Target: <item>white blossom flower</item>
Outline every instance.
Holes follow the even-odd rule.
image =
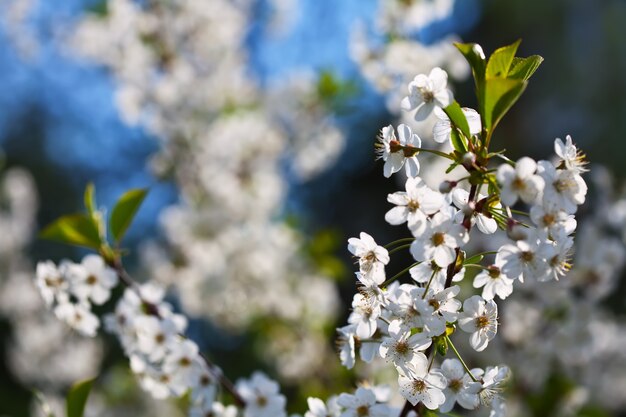
[[[444,205],[444,199],[442,194],[429,188],[419,177],[413,178],[409,177],[406,182],[405,186],[406,192],[398,192],[388,195],[387,200],[396,206],[387,212],[385,216],[385,220],[392,225],[398,225],[407,222],[409,230],[422,231],[425,225],[427,216],[434,214]]]
[[[414,307],[421,317],[423,323],[424,331],[430,336],[438,336],[442,334],[446,331],[446,323],[456,321],[461,302],[454,297],[461,291],[459,286],[456,285],[439,291],[429,288],[427,293],[425,288],[417,288],[413,291],[414,301]]]
[[[390,125],[382,129],[379,138],[380,146],[378,149],[378,155],[385,161],[384,168],[384,173],[385,177],[390,177],[393,173],[398,172],[404,164],[407,177],[416,177],[419,173],[420,165],[417,157],[421,144],[421,140],[418,135],[413,133],[410,127],[401,123],[398,127],[398,139],[396,136],[393,127]]]
[[[380,305],[369,297],[367,297],[360,293],[354,295],[352,304],[353,310],[348,320],[349,323],[356,325],[356,334],[359,338],[364,339],[371,337],[375,332],[377,328],[377,321],[381,313]]]
[[[137,350],[147,355],[151,361],[156,362],[164,358],[169,351],[172,344],[177,340],[180,330],[174,321],[167,319],[162,320],[154,316],[142,315],[134,319],[133,326],[135,329],[137,340]]]
[[[575,213],[578,205],[584,203],[587,191],[587,185],[580,175],[576,171],[570,170],[557,170],[549,161],[539,161],[538,173],[543,179],[545,183],[543,198],[544,205],[549,206],[553,206],[563,210],[570,214]]]
[[[418,355],[424,360],[427,361],[426,357],[422,354],[420,356],[419,352],[424,350],[432,344],[432,340],[424,333],[419,333],[411,334],[411,329],[404,326],[401,320],[393,320],[388,327],[389,336],[384,338],[380,347],[380,356],[389,360],[397,367],[406,371],[406,365],[416,359],[413,359]]]
[[[345,409],[344,410],[340,417],[358,417],[362,416],[379,417],[388,417],[389,413],[389,409],[387,405],[377,403],[376,396],[372,390],[363,387],[359,387],[353,396],[352,394],[341,393],[336,403]]]
[[[464,368],[458,359],[445,359],[441,366],[441,372],[446,379],[447,386],[443,391],[446,399],[444,403],[439,407],[439,411],[443,413],[447,413],[451,411],[456,402],[463,408],[472,410],[479,407],[479,396],[478,394],[482,387],[482,383],[474,382],[466,372]]]
[[[337,340],[337,344],[339,351],[340,358],[342,365],[351,370],[354,366],[356,357],[355,352],[355,339],[356,325],[348,325],[337,329],[339,335]]]
[[[496,264],[501,266],[502,272],[508,277],[512,279],[519,279],[521,283],[527,278],[531,277],[540,280],[547,273],[548,269],[545,260],[542,256],[544,251],[543,246],[545,243],[539,238],[537,233],[530,231],[526,240],[518,240],[513,244],[507,244],[502,246],[498,251],[496,258]]]
[[[435,125],[433,129],[433,139],[439,143],[449,143],[451,138],[451,123],[446,113],[437,107],[433,110],[439,120]],[[468,123],[471,135],[475,135],[481,132],[482,127],[480,115],[474,109],[468,108],[463,108],[462,110]]]
[[[68,301],[61,302],[55,307],[54,312],[56,316],[59,320],[63,321],[78,332],[86,336],[93,337],[95,336],[100,325],[99,319],[90,310],[89,304],[83,303],[72,303]]]
[[[409,95],[402,99],[401,105],[402,109],[406,111],[417,110],[414,116],[416,121],[423,121],[430,115],[435,107],[444,108],[453,103],[453,96],[451,91],[447,87],[447,73],[439,67],[435,67],[431,71],[429,75],[421,74],[417,75],[409,84],[408,89]]]
[[[415,405],[420,402],[429,409],[434,410],[441,406],[445,401],[445,397],[443,391],[446,387],[446,382],[445,378],[440,372],[428,370],[428,363],[419,360],[409,364],[411,365],[410,372],[406,373],[400,373],[398,380],[401,395],[413,405]]]
[[[179,396],[185,393],[190,386],[195,382],[202,370],[202,360],[199,355],[198,345],[190,340],[184,340],[171,346],[169,354],[165,358],[163,364],[163,371],[171,377],[169,385],[173,392]]]
[[[279,391],[279,385],[261,372],[255,372],[249,380],[239,380],[236,385],[237,391],[247,403],[244,412],[244,417],[286,417],[285,409],[286,399]]]
[[[118,281],[116,272],[105,264],[103,258],[98,255],[90,254],[84,257],[81,264],[68,265],[67,274],[71,282],[71,289],[72,293],[82,300],[91,299],[92,302],[98,305],[104,304],[108,300],[110,296],[111,289],[116,286]]]
[[[475,276],[473,283],[474,288],[479,288],[483,287],[482,296],[485,300],[493,300],[496,294],[497,296],[504,300],[513,292],[513,284],[514,280],[507,277],[503,274],[499,266],[495,265],[491,265]]]
[[[455,251],[461,244],[466,243],[469,238],[465,229],[462,225],[455,223],[452,215],[441,211],[434,214],[427,224],[423,233],[419,234],[411,245],[411,253],[417,261],[427,261],[433,259],[440,267],[444,268],[454,261],[456,255]]]
[[[494,338],[497,332],[498,322],[498,313],[496,303],[492,300],[484,300],[481,296],[475,295],[465,300],[463,304],[463,311],[460,315],[458,321],[459,325],[463,331],[471,333],[470,340],[471,346],[477,351],[481,351],[485,349],[490,341]]]
[[[544,186],[542,178],[535,174],[537,167],[537,163],[532,159],[527,157],[523,157],[516,162],[515,169],[507,164],[503,164],[498,168],[497,175],[497,179],[502,187],[500,196],[502,203],[508,206],[514,205],[519,198],[526,203],[530,204],[534,202],[540,194]]]
[[[500,394],[503,389],[502,385],[507,381],[510,376],[510,371],[508,367],[500,365],[501,366],[487,367],[481,379],[482,381],[482,387],[479,393],[480,400],[482,404],[492,406],[494,402],[498,403],[501,399]]]
[[[384,282],[385,276],[384,267],[390,260],[388,252],[384,247],[378,245],[370,235],[364,232],[360,232],[360,238],[350,238],[348,241],[348,250],[354,255],[359,258],[359,262],[360,272],[364,275],[362,282],[366,279],[371,281],[373,285],[379,285]]]
[[[499,229],[496,221],[487,210],[489,207],[487,203],[486,196],[479,194],[478,199],[478,204],[474,202],[469,203],[469,192],[460,188],[454,188],[451,195],[453,204],[461,211],[456,215],[460,218],[459,224],[465,216],[469,216],[471,227],[475,224],[477,225],[479,231],[486,234],[493,234]],[[492,206],[497,209],[498,209],[502,206],[498,203]]]
[[[310,397],[307,400],[308,410],[303,417],[339,417],[341,412],[340,407],[337,403],[338,397],[334,396],[329,398],[326,405],[321,399]]]
[[[569,214],[554,205],[545,206],[537,205],[533,205],[530,210],[530,218],[537,227],[547,229],[549,233],[553,235],[558,234],[570,234],[574,232],[577,226],[577,222],[573,214]]]
[[[589,170],[585,167],[586,163],[584,155],[578,151],[576,147],[573,143],[570,135],[567,135],[565,143],[559,138],[555,139],[554,147],[555,153],[562,159],[565,169],[572,170],[580,174]]]
[[[48,308],[52,305],[59,294],[66,294],[69,287],[69,282],[56,265],[51,261],[46,261],[37,263],[36,276],[36,282],[40,292]]]

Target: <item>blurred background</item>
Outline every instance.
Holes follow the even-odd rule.
[[[90,341],[72,334],[44,311],[32,283],[37,260],[81,259],[85,251],[37,240],[36,231],[60,215],[81,210],[84,186],[93,181],[99,206],[106,210],[129,187],[150,187],[150,193],[125,241],[130,253],[126,263],[139,282],[154,279],[169,287],[171,302],[192,319],[190,334],[234,380],[260,368],[283,383],[293,411],[303,411],[307,395],[325,397],[373,375],[364,369],[349,373],[340,367],[333,348],[335,328],[344,324],[355,286],[346,240],[364,230],[383,243],[405,236],[402,231],[385,223],[386,195],[402,188],[402,179],[384,180],[372,146],[381,127],[407,119],[398,106],[413,76],[439,65],[447,70],[459,103],[476,107],[468,67],[452,46],[453,41],[478,42],[488,53],[521,37],[520,56],[539,54],[546,58],[520,101],[499,128],[495,140],[514,160],[524,155],[539,159],[552,155],[554,138],[570,134],[591,162],[595,202],[583,210],[592,219],[608,215],[593,208],[618,206],[625,166],[626,99],[626,1],[567,0],[510,2],[481,0],[222,0],[169,2],[160,0],[4,0],[0,5],[0,143],[2,154],[0,277],[0,415],[38,415],[35,389],[56,402],[74,380],[100,374],[92,415],[180,415],[184,403],[158,403],[141,393],[115,340],[106,336]],[[518,382],[516,415],[611,416],[623,411],[626,375],[619,370],[603,384],[585,370],[580,378],[560,369],[562,363],[530,383]],[[620,261],[594,302],[602,303],[617,329],[603,337],[623,337],[624,291]],[[576,362],[601,373],[603,367],[587,357]],[[622,245],[618,219],[611,226],[618,246]],[[426,143],[431,134],[427,129],[420,134]]]

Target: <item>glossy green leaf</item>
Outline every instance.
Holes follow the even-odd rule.
[[[483,127],[488,130],[492,130],[506,113],[522,94],[527,84],[526,81],[514,79],[496,78],[486,79],[485,86],[484,95],[482,100],[484,109],[483,120]]]
[[[89,183],[85,189],[84,196],[84,203],[85,207],[90,214],[94,213],[96,209],[95,196],[95,188],[93,184],[94,183]]]
[[[118,242],[122,239],[147,194],[148,190],[146,189],[133,189],[122,195],[113,208],[110,219],[110,227],[113,238]]]
[[[461,52],[468,62],[472,70],[477,86],[484,81],[486,64],[484,53],[480,45],[473,43],[455,43],[455,47]]]
[[[78,382],[71,387],[66,399],[66,405],[67,417],[83,417],[87,400],[93,385],[94,379],[90,379]]]
[[[457,129],[453,128],[452,127],[451,134],[451,141],[453,148],[462,154],[465,154],[468,150],[466,142],[462,137]]]
[[[527,80],[531,77],[541,64],[543,62],[543,58],[538,55],[534,55],[526,58],[515,57],[513,61],[511,67],[509,71],[508,78],[518,79],[523,80]]]
[[[75,214],[63,216],[47,226],[40,232],[39,237],[43,239],[51,240],[72,245],[83,246],[95,249],[99,249],[101,245],[101,239],[96,226],[92,218],[88,215],[80,213],[81,214]]]
[[[455,101],[443,109],[446,114],[449,118],[453,127],[460,129],[463,134],[467,139],[471,137],[470,130],[468,122],[464,113],[458,102]]]
[[[521,40],[519,40],[512,44],[498,49],[491,55],[487,64],[485,78],[495,78],[493,77],[507,78],[510,69]]]
[[[484,255],[475,255],[465,260],[464,264],[479,264],[482,260],[484,257]]]

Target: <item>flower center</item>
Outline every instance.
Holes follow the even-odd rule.
[[[438,246],[443,244],[445,239],[445,237],[444,233],[439,232],[432,235],[432,242],[434,246]]]
[[[412,386],[414,392],[421,393],[425,392],[427,388],[427,386],[424,380],[420,379],[418,379],[413,381]]]
[[[555,216],[552,214],[547,213],[547,214],[544,215],[542,219],[544,224],[547,226],[549,226],[555,223]]]
[[[424,88],[421,88],[420,91],[421,96],[425,103],[429,103],[433,101],[434,99],[434,95],[432,91],[428,89]]]
[[[87,277],[86,282],[87,284],[92,286],[98,283],[98,278],[94,275],[92,274]]]
[[[440,304],[439,301],[433,298],[431,299],[429,299],[429,305],[432,306],[434,311],[436,311],[440,308]]]
[[[417,211],[420,207],[420,206],[419,202],[414,200],[410,200],[407,205],[407,209],[411,212],[413,212]]]
[[[265,407],[268,403],[268,401],[266,397],[261,395],[257,397],[256,402],[259,407]]]
[[[493,265],[492,265],[487,268],[487,269],[489,276],[493,279],[497,279],[499,278],[501,273],[500,269],[497,266]]]
[[[482,329],[486,328],[489,324],[490,323],[489,318],[485,315],[483,315],[476,318],[476,326],[478,329]]]
[[[452,391],[456,393],[460,391],[462,389],[463,385],[463,384],[462,380],[458,379],[451,379],[449,382],[449,387]]]
[[[522,178],[516,177],[515,178],[511,184],[512,188],[516,190],[522,190],[526,188],[525,183]]]
[[[179,365],[182,367],[188,367],[190,366],[192,362],[191,361],[188,357],[184,357],[179,360]]]
[[[165,341],[165,335],[162,333],[160,333],[155,336],[155,340],[157,344],[163,344]]]
[[[398,341],[396,344],[395,349],[398,354],[402,355],[406,355],[410,351],[408,343],[405,341]]]
[[[527,262],[532,262],[534,258],[534,254],[532,252],[528,251],[525,251],[521,253],[521,257],[522,261]]]
[[[369,407],[366,405],[361,405],[356,409],[357,415],[357,416],[361,417],[365,417],[370,415],[369,412]]]

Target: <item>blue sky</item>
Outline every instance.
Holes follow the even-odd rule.
[[[77,19],[91,0],[67,0],[55,2],[41,0],[28,22],[28,29],[33,31],[39,43],[38,54],[26,60],[15,50],[6,33],[0,28],[0,89],[0,148],[6,133],[16,121],[16,117],[34,104],[44,114],[45,138],[43,149],[33,149],[44,153],[49,160],[67,173],[68,181],[80,189],[90,180],[95,182],[101,202],[107,206],[126,189],[137,186],[152,186],[151,194],[139,220],[146,226],[153,226],[159,210],[176,199],[176,191],[172,185],[158,184],[150,175],[145,166],[146,158],[156,150],[156,141],[140,129],[127,127],[120,119],[113,103],[113,83],[104,69],[83,63],[63,53],[51,39],[52,25],[61,22],[66,25]],[[300,0],[289,32],[276,37],[267,30],[267,4],[260,0],[256,11],[257,21],[251,26],[248,38],[251,68],[263,83],[295,69],[331,69],[342,78],[357,77],[357,70],[348,55],[347,47],[350,30],[356,19],[371,25],[377,6],[376,0]],[[419,34],[422,40],[431,41],[455,29],[462,32],[472,27],[479,15],[475,0],[465,0],[459,3],[452,18],[436,24]],[[377,100],[370,92],[367,100]]]

